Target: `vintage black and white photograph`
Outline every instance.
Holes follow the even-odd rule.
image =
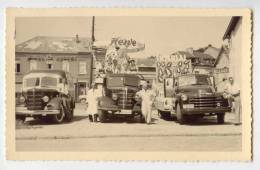
[[[126,152],[173,152],[177,153],[186,152],[197,152],[242,153],[243,149],[248,150],[247,146],[243,144],[243,129],[246,117],[251,117],[251,112],[242,112],[251,105],[243,104],[242,94],[246,93],[243,76],[243,68],[250,68],[243,65],[243,58],[251,58],[243,54],[244,43],[243,38],[245,34],[243,24],[245,20],[244,15],[204,16],[114,16],[90,15],[88,16],[42,16],[16,17],[14,22],[15,26],[14,40],[15,44],[14,60],[15,100],[15,112],[13,118],[15,129],[15,152],[61,152]]]

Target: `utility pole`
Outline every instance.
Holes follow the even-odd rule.
[[[95,16],[93,16],[92,19],[92,38],[91,36],[92,40],[92,44],[95,40],[95,34],[94,36],[95,30]]]
[[[92,84],[93,80],[94,82],[93,77],[95,77],[95,70],[94,72],[96,60],[95,53],[93,49],[93,47],[95,40],[95,34],[94,36],[95,30],[95,16],[93,16],[92,19],[92,28],[91,33],[92,47],[91,46],[92,50],[92,54],[91,65],[92,70],[91,68],[90,80],[90,84]]]

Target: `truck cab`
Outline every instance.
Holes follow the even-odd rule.
[[[140,81],[141,81],[140,77],[134,74],[114,74],[110,73],[112,74],[106,74],[105,78],[104,78],[102,91],[102,96],[98,98],[98,113],[100,121],[101,122],[105,122],[110,118],[118,116],[131,117],[135,117],[133,116],[140,115],[141,117],[141,108],[139,99],[136,97],[136,93],[140,90]]]
[[[16,104],[16,119],[24,121],[26,117],[33,117],[37,119],[49,120],[55,123],[61,123],[65,120],[67,121],[71,121],[73,117],[73,112],[75,107],[75,103],[73,97],[73,83],[69,76],[63,71],[59,70],[33,70],[26,74],[23,78],[23,82],[22,95],[19,100]],[[60,86],[68,86],[68,94],[62,94]],[[63,104],[62,97],[63,97],[67,104]]]
[[[213,77],[205,74],[188,74],[186,75],[181,75],[173,79],[173,92],[172,96],[174,101],[174,109],[176,113],[177,121],[180,123],[184,123],[187,117],[192,116],[212,116],[217,115],[217,122],[220,124],[224,123],[225,112],[231,112],[231,108],[225,94],[217,92],[214,87],[214,81],[212,81]]]

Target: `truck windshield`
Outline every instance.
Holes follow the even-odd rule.
[[[137,77],[132,77],[128,76],[130,77],[125,76],[127,77],[108,77],[107,82],[107,86],[110,87],[117,87],[128,86],[132,86],[137,87],[139,83],[139,78]]]
[[[29,78],[25,80],[25,85],[26,87],[30,87],[39,86],[39,78]]]
[[[108,77],[107,82],[107,86],[110,87],[114,87],[123,86],[124,84],[124,78],[122,77]]]
[[[44,87],[54,87],[52,86],[56,87],[57,85],[57,78],[49,77],[42,77],[41,80],[41,86]]]
[[[191,75],[187,76],[182,76],[178,78],[179,86],[195,85],[211,85],[211,82],[209,77],[208,76],[200,75]]]

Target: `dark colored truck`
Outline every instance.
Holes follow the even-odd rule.
[[[136,91],[137,93],[140,89],[140,84],[141,78],[138,76],[134,74],[106,74],[106,75],[103,82],[103,92],[102,96],[98,98],[98,113],[100,121],[101,122],[105,122],[109,119],[118,116],[131,117],[133,118],[139,114],[141,119],[141,108],[139,99],[136,96]]]
[[[202,74],[191,74],[187,75],[183,75],[176,77],[173,81],[173,101],[177,119],[178,123],[184,123],[189,116],[212,116],[217,115],[217,122],[220,124],[224,123],[225,112],[231,112],[231,107],[229,104],[228,100],[223,93],[217,92],[215,90],[213,82],[211,78],[213,78],[208,75]]]

